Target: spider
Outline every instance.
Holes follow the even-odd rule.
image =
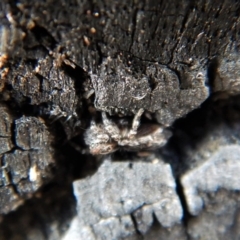
[[[165,129],[157,124],[142,124],[140,127],[140,120],[144,110],[140,108],[134,117],[131,128],[122,124],[119,125],[108,118],[106,112],[102,112],[102,118],[103,124],[98,124],[94,121],[91,122],[90,128],[85,131],[84,138],[85,142],[89,147],[90,153],[93,155],[103,155],[115,152],[119,149],[123,149],[128,151],[151,150],[156,149],[165,145],[168,139],[171,135],[171,132]]]

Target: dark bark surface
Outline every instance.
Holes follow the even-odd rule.
[[[4,1],[0,3],[0,166],[0,239],[209,239],[239,239],[239,174],[240,108],[239,95],[240,91],[239,26],[240,2],[231,0],[219,1],[88,1]],[[106,157],[90,156],[83,135],[93,119],[101,123],[101,111],[107,112],[110,118],[117,122],[124,120],[131,124],[134,114],[140,109],[144,109],[143,122],[157,124],[172,131],[172,136],[167,145],[157,151],[136,153],[118,152]]]

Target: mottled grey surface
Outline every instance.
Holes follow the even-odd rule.
[[[74,180],[84,181],[86,191],[79,197],[91,214],[84,213],[85,219],[78,218],[76,225],[81,231],[76,239],[98,238],[139,239],[239,239],[239,199],[238,186],[230,183],[238,178],[232,175],[225,179],[223,165],[229,171],[238,164],[229,160],[224,163],[217,151],[225,155],[224,149],[239,144],[239,97],[219,102],[220,99],[239,94],[239,18],[240,2],[229,0],[221,2],[216,0],[196,1],[177,0],[173,1],[125,1],[54,0],[48,1],[0,1],[0,105],[0,136],[0,212],[9,214],[0,217],[0,236],[4,239],[61,239],[73,217],[75,207],[73,199],[71,185]],[[131,122],[133,114],[139,107],[146,110],[141,121],[157,122],[171,128],[173,136],[168,145],[160,150],[168,164],[159,172],[164,172],[166,166],[172,166],[171,181],[173,185],[153,188],[161,179],[155,172],[138,169],[141,174],[133,176],[129,174],[132,170],[126,167],[115,172],[123,174],[116,180],[114,173],[107,171],[104,177],[109,184],[109,189],[99,181],[91,182],[94,176],[98,176],[96,159],[86,154],[82,155],[70,147],[69,140],[75,135],[74,143],[78,150],[85,153],[82,135],[92,119],[100,120],[99,110],[109,111],[117,121],[127,116]],[[183,194],[189,191],[190,198],[199,199],[204,203],[203,209],[197,201],[192,206],[193,212],[178,202],[159,199],[156,193],[160,188],[161,197],[165,197],[176,182],[178,191],[171,193],[176,201],[180,197],[183,203],[192,201]],[[51,164],[55,165],[58,161],[54,179],[49,185],[45,185],[52,176],[48,171]],[[211,172],[216,178],[205,183],[201,177],[191,175],[191,171],[204,177]],[[108,196],[105,202],[118,203],[107,210],[100,196]],[[178,180],[185,174],[190,176],[184,189]],[[144,187],[137,180],[149,175]],[[176,218],[183,211],[183,219],[178,225]],[[120,191],[111,188],[111,183],[121,186]],[[139,188],[149,189],[142,195],[135,189]],[[176,212],[172,212],[171,204],[178,205]],[[218,126],[219,122],[225,123],[224,131]],[[19,201],[27,199],[24,204],[18,208]],[[193,219],[190,213],[199,212]],[[94,221],[91,227],[84,224]],[[88,206],[91,201],[94,208]],[[196,126],[199,121],[201,126]]]
[[[38,59],[37,63],[34,67],[31,65],[19,64],[15,71],[11,73],[11,79],[15,79],[11,83],[14,90],[22,92],[22,99],[27,98],[31,99],[30,104],[33,105],[39,105],[42,103],[49,103],[48,109],[44,111],[51,117],[56,117],[60,116],[64,117],[69,116],[76,115],[76,110],[79,96],[76,96],[76,92],[74,80],[70,77],[58,66],[56,62],[57,60],[51,56],[47,56],[46,53]]]
[[[37,190],[52,177],[51,168],[55,164],[53,158],[53,150],[50,145],[51,141],[49,132],[46,127],[43,120],[33,117],[23,117],[15,120],[15,124],[13,124],[13,120],[10,116],[9,118],[7,109],[2,106],[1,111],[5,113],[5,118],[1,119],[2,135],[7,138],[0,138],[0,144],[2,139],[7,139],[10,143],[11,148],[7,149],[2,153],[1,160],[2,168],[0,169],[1,181],[1,192],[0,213],[7,213],[19,206],[22,202]],[[14,131],[14,141],[12,141],[11,135]],[[6,145],[2,144],[1,149]]]
[[[72,221],[68,230],[64,235],[62,239],[65,240],[79,239],[91,240],[95,240],[96,238],[94,235],[90,226],[85,226],[81,224],[81,222],[78,217],[75,217]]]
[[[15,140],[18,147],[24,150],[41,150],[48,147],[49,141],[49,133],[43,120],[32,117],[23,117],[21,118],[16,120],[15,123],[15,131],[16,137],[15,135]]]
[[[11,138],[12,118],[12,117],[7,108],[6,106],[0,105],[0,143],[0,154],[2,154],[9,151],[13,146]]]
[[[199,239],[216,240],[220,240],[231,239],[235,240],[239,239],[240,235],[239,225],[240,221],[240,196],[239,191],[234,191],[228,190],[220,189],[215,192],[207,193],[201,191],[200,193],[202,198],[204,202],[204,208],[197,217],[191,219],[191,221],[188,221],[187,230],[188,235],[190,239],[195,240]]]
[[[221,147],[214,152],[206,161],[206,162],[184,174],[181,178],[181,182],[183,187],[186,200],[188,207],[190,213],[197,216],[204,206],[204,202],[198,192],[214,193],[220,188],[232,191],[240,190],[240,161],[240,149],[239,145],[230,145],[225,147]]]
[[[133,214],[137,224],[137,229],[142,233],[146,233],[149,229],[153,221],[153,213],[163,227],[171,227],[180,222],[182,215],[182,210],[180,202],[175,190],[176,185],[172,175],[170,166],[160,161],[156,163],[132,162],[134,163],[120,162],[113,162],[106,160],[100,167],[97,173],[91,177],[74,182],[74,191],[77,201],[77,208],[79,220],[86,227],[91,226],[92,230],[99,239],[116,239],[123,234],[129,235],[133,234],[131,228],[134,229],[132,220],[129,215]],[[109,230],[113,228],[114,232]],[[107,238],[104,234],[107,234]]]
[[[124,63],[119,59],[113,59],[109,57],[102,64],[96,75],[92,74],[91,77],[93,86],[95,93],[95,105],[97,109],[104,111],[108,111],[112,113],[117,112],[136,112],[136,110],[142,108],[145,110],[152,112],[157,112],[157,119],[160,123],[168,126],[172,124],[176,119],[181,117],[199,106],[209,95],[209,91],[205,84],[207,77],[206,70],[193,73],[190,83],[187,89],[181,89],[179,76],[175,72],[166,66],[156,63],[146,63],[141,73],[140,73],[135,76],[134,68],[129,67],[124,69]]]
[[[216,75],[214,81],[213,89],[216,93],[217,92],[225,93],[225,98],[227,97],[226,95],[235,95],[239,94],[240,88],[240,80],[239,76],[240,66],[240,60],[238,52],[233,52],[229,55],[227,57],[220,60],[215,60],[216,62]]]

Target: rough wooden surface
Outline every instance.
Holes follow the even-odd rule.
[[[236,157],[239,151],[240,108],[239,101],[240,86],[239,81],[239,22],[240,2],[230,0],[218,1],[124,1],[13,1],[4,0],[0,4],[0,177],[0,211],[1,215],[0,232],[1,239],[75,239],[132,239],[238,239],[239,181],[235,173],[238,168]],[[112,163],[102,159],[88,155],[83,139],[83,133],[93,119],[101,122],[100,111],[106,111],[115,120],[132,121],[133,116],[141,107],[146,111],[141,121],[160,124],[173,132],[173,136],[165,147],[151,154],[142,152],[138,154],[117,153],[110,156]],[[157,179],[154,165],[160,158],[163,172]],[[148,190],[144,197],[133,187],[142,185]],[[170,199],[165,209],[161,204],[166,198]],[[129,171],[139,169],[132,178]],[[175,200],[180,208],[171,207]],[[99,218],[91,220],[96,212]],[[83,209],[89,209],[88,214],[84,213]],[[107,174],[115,169],[115,174]],[[129,183],[123,183],[127,178]]]

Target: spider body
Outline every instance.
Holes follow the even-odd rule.
[[[90,153],[94,155],[103,155],[111,153],[116,151],[121,148],[129,151],[150,150],[159,148],[165,145],[168,139],[171,135],[171,132],[163,128],[157,124],[142,124],[140,127],[140,118],[144,111],[143,109],[140,109],[135,116],[133,120],[132,125],[130,128],[124,125],[119,125],[112,121],[108,118],[105,112],[102,112],[102,124],[97,124],[93,121],[91,124],[90,128],[85,131],[84,138],[85,142],[89,147]]]

